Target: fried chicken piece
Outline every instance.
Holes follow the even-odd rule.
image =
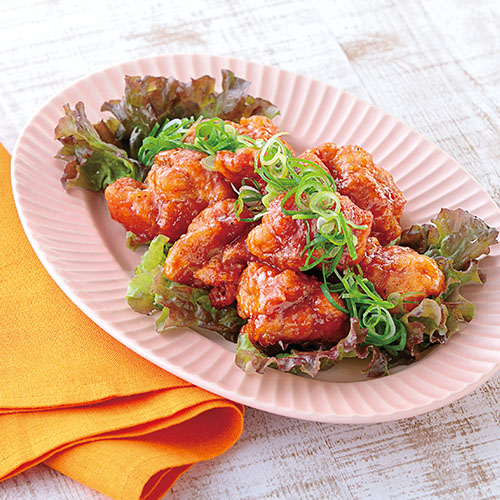
[[[244,117],[240,119],[239,125],[235,125],[237,130],[240,135],[245,135],[255,140],[260,139],[267,141],[273,136],[281,132],[279,128],[267,117],[260,115],[256,115],[249,117]],[[291,147],[281,136],[280,140],[293,152]]]
[[[214,255],[203,267],[194,273],[194,277],[205,285],[211,287],[209,294],[210,301],[214,307],[220,309],[233,303],[236,297],[240,276],[243,270],[252,259],[255,259],[248,250],[245,242],[248,232],[253,226],[249,224],[247,230],[232,243],[224,247],[222,253]]]
[[[201,161],[206,155],[201,153],[185,149],[162,151],[155,157],[153,166],[144,183],[128,178],[120,178],[106,188],[105,195],[111,217],[136,235],[139,243],[148,241],[158,234],[166,235],[173,241],[186,232],[188,226],[196,215],[208,206],[220,200],[234,198],[235,194],[228,181],[220,173],[209,171],[202,166]]]
[[[255,158],[260,151],[252,148],[242,148],[235,152],[225,151],[220,151],[215,155],[214,162],[214,167],[228,180],[238,188],[241,187],[242,179],[247,178],[254,179],[262,189],[266,184],[255,171]],[[280,133],[280,131],[269,118],[259,115],[255,115],[248,118],[242,117],[239,124],[233,124],[240,135],[246,135],[255,140],[260,139],[267,141],[276,134]],[[280,136],[280,140],[293,153],[291,146]]]
[[[239,123],[228,120],[223,120],[225,124],[231,125],[236,130],[239,135],[245,135],[255,140],[260,139],[267,141],[274,135],[281,132],[270,119],[262,115],[254,115],[250,117],[242,117]],[[189,129],[185,136],[184,141],[189,143],[193,143],[196,133],[196,129],[199,123],[194,123]],[[207,118],[201,122],[208,120]]]
[[[235,152],[227,151],[221,151],[217,152],[214,158],[214,167],[219,172],[230,182],[237,188],[241,187],[243,178],[254,179],[262,190],[266,184],[255,170],[255,158],[259,151],[251,148],[242,148]]]
[[[251,226],[248,222],[243,222],[236,217],[233,199],[225,199],[214,204],[205,209],[193,219],[186,234],[182,235],[171,248],[165,262],[165,276],[169,279],[183,284],[204,287],[205,283],[196,276],[197,272],[215,256],[221,256],[225,246],[231,243],[244,233],[246,234]],[[241,215],[244,218],[251,215],[248,211],[244,210]]]
[[[136,180],[129,177],[124,177],[118,179],[105,189],[105,197],[111,217],[122,224],[129,231],[131,231],[138,236],[139,242],[145,242],[150,240],[161,231],[157,221],[158,209],[155,195],[146,185]]]
[[[394,245],[385,247],[381,246],[375,237],[370,237],[367,246],[365,256],[360,264],[364,277],[370,280],[381,297],[385,299],[393,292],[409,295],[404,299],[413,302],[404,304],[404,310],[411,311],[425,298],[431,296],[438,296],[445,288],[445,277],[435,261],[427,256],[419,254],[411,248]]]
[[[306,264],[307,256],[304,250],[309,240],[313,238],[317,228],[317,219],[310,219],[308,224],[305,220],[294,219],[289,215],[285,215],[281,209],[281,202],[285,196],[284,193],[272,201],[260,224],[250,231],[246,241],[249,251],[260,260],[281,270],[289,269],[298,271]],[[363,257],[367,240],[371,230],[372,220],[372,214],[357,207],[348,197],[340,195],[341,211],[346,220],[350,221],[357,225],[366,225],[367,229],[353,229],[353,233],[357,239],[355,260],[351,258],[346,247],[340,262],[340,267],[357,264]],[[288,210],[298,209],[292,196],[286,202],[284,208]],[[321,254],[315,253],[314,257],[318,258]]]
[[[326,173],[330,174],[330,171],[318,156],[309,150],[308,150],[304,152],[297,158],[301,159],[315,163],[315,164],[323,169]]]
[[[354,203],[364,210],[369,210],[374,216],[372,233],[384,245],[388,244],[401,234],[401,228],[399,223],[406,201],[402,193],[396,185],[390,173],[374,163],[372,155],[358,146],[351,145],[338,147],[334,144],[327,142],[312,150],[323,162],[327,166],[335,180],[339,192],[351,198]]]
[[[263,346],[271,346],[277,344],[291,344],[312,343],[317,345],[334,343],[345,337],[347,330],[347,315],[340,311],[328,301],[321,290],[319,281],[302,273],[286,270],[282,272],[262,263],[252,262],[242,273],[236,298],[239,315],[243,318],[248,318],[248,323],[242,328],[241,333],[247,333],[250,341]],[[335,294],[331,295],[340,306],[344,307],[344,302]]]

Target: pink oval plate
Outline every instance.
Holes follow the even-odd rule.
[[[56,282],[75,304],[107,332],[141,356],[182,378],[210,391],[246,405],[287,416],[318,421],[341,423],[379,422],[411,416],[441,407],[468,393],[483,383],[498,370],[500,361],[500,338],[499,247],[482,263],[489,280],[483,288],[470,288],[468,296],[477,306],[476,319],[445,345],[436,348],[422,360],[389,376],[373,380],[364,379],[356,363],[344,362],[314,380],[269,370],[263,375],[247,375],[234,365],[234,346],[215,335],[179,328],[161,336],[155,332],[153,318],[131,312],[124,298],[128,281],[141,255],[125,248],[123,228],[110,220],[103,197],[77,189],[65,193],[59,180],[63,163],[53,158],[59,146],[53,139],[53,128],[63,113],[62,104],[83,101],[92,122],[100,118],[100,106],[103,101],[123,95],[124,75],[172,75],[183,80],[209,74],[220,80],[220,69],[228,68],[252,83],[250,92],[268,99],[278,105],[283,114],[274,121],[284,130],[290,132],[292,145],[299,151],[328,140],[341,144],[354,143],[373,153],[376,161],[391,172],[408,199],[404,224],[429,221],[443,207],[467,209],[494,226],[500,227],[500,211],[479,185],[452,159],[436,146],[402,123],[370,104],[324,83],[274,67],[229,58],[198,55],[169,55],[128,62],[94,74],[75,83],[48,102],[27,124],[15,147],[12,172],[14,196],[24,229],[38,257]]]

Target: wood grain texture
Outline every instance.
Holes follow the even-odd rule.
[[[24,123],[47,99],[79,77],[124,60],[163,53],[194,52],[234,56],[275,65],[322,80],[367,99],[412,126],[451,155],[481,183],[496,202],[500,202],[500,10],[499,1],[425,0],[416,1],[374,0],[346,2],[339,0],[173,1],[167,2],[122,0],[119,7],[111,0],[90,0],[86,2],[25,0],[2,5],[0,19],[0,140],[11,151]],[[243,437],[230,451],[214,460],[196,465],[178,481],[166,498],[175,499],[401,499],[500,499],[500,380],[498,376],[472,394],[451,405],[425,415],[396,422],[363,426],[329,425],[284,418],[248,409]],[[0,484],[0,498],[7,500],[72,499],[101,500],[103,496],[41,465]]]

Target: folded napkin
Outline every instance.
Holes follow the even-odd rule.
[[[243,407],[194,386],[166,372],[127,349],[93,323],[68,299],[51,279],[36,257],[24,234],[17,215],[10,188],[9,155],[0,144],[0,310],[0,480],[8,478],[42,461],[65,474],[115,499],[158,499],[167,491],[178,477],[194,463],[212,458],[228,449],[239,438],[243,423]]]

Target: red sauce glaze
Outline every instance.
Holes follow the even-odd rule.
[[[168,279],[185,284],[201,287],[209,283],[205,283],[197,277],[196,273],[202,268],[215,256],[221,256],[225,246],[233,242],[242,234],[246,235],[251,227],[250,223],[238,220],[234,212],[234,199],[225,199],[214,204],[202,211],[189,225],[187,233],[181,236],[171,248],[165,262],[165,275]],[[250,213],[244,210],[243,217],[250,217]]]
[[[246,135],[255,140],[260,139],[266,141],[275,135],[281,132],[279,128],[267,117],[260,115],[255,115],[248,118],[244,117],[240,119],[240,124],[235,126],[240,135]],[[293,155],[293,150],[281,135],[280,139],[290,150]]]
[[[409,293],[407,300],[414,302],[403,305],[406,311],[412,310],[426,297],[439,295],[445,288],[445,277],[435,261],[427,256],[419,254],[412,249],[395,245],[386,247],[382,247],[375,238],[371,237],[368,243],[365,255],[360,264],[364,276],[372,282],[376,290],[382,298],[386,298],[392,293]]]
[[[220,151],[216,153],[214,160],[214,167],[219,172],[230,182],[238,188],[241,187],[243,178],[255,179],[261,188],[265,187],[265,183],[255,171],[255,158],[258,152],[256,149],[246,148],[242,148],[234,153],[229,151]]]
[[[269,346],[277,344],[304,343],[327,344],[336,342],[345,337],[347,330],[347,316],[329,303],[321,290],[319,281],[302,273],[287,270],[282,272],[262,263],[252,262],[242,273],[236,297],[239,315],[244,318],[248,318],[248,322],[242,329],[242,333],[247,333],[250,341],[263,346]],[[343,302],[336,294],[332,294],[336,302],[343,306]]]
[[[254,257],[248,251],[245,241],[248,231],[246,231],[234,241],[234,242],[224,247],[222,253],[214,255],[202,268],[195,272],[194,277],[200,281],[205,285],[211,287],[209,294],[210,300],[213,306],[220,309],[233,303],[236,297],[240,276],[243,270]]]
[[[208,206],[220,200],[236,197],[229,183],[221,174],[207,170],[202,166],[201,161],[206,155],[198,152],[182,149],[163,151],[156,155],[153,166],[144,183],[128,178],[120,178],[105,189],[105,196],[111,217],[137,236],[138,242],[145,242],[160,234],[167,235],[173,242],[186,232],[188,226],[195,216]]]
[[[358,146],[351,145],[338,147],[332,143],[324,143],[311,151],[319,157],[328,168],[335,180],[339,192],[351,198],[353,202],[361,208],[370,211],[374,216],[372,233],[384,245],[388,244],[401,234],[401,228],[399,223],[406,201],[402,193],[396,185],[390,173],[374,163],[372,155]]]
[[[260,260],[282,270],[289,269],[298,271],[305,265],[307,257],[304,252],[308,239],[313,237],[316,231],[316,219],[309,220],[309,228],[307,222],[284,214],[281,209],[281,202],[286,194],[284,193],[272,201],[267,212],[262,218],[262,222],[249,233],[247,240],[247,245],[250,252]],[[346,219],[351,221],[357,225],[366,225],[367,229],[354,229],[353,234],[357,237],[356,252],[356,258],[352,260],[345,248],[341,261],[341,266],[357,264],[363,256],[372,222],[372,215],[356,206],[350,199],[344,196],[339,196],[341,204],[341,211]],[[285,209],[292,210],[297,208],[292,196],[285,202]],[[315,254],[316,258],[321,255]]]
[[[245,178],[254,179],[263,190],[265,183],[255,171],[255,160],[258,150],[251,148],[242,148],[235,152],[225,151],[221,151],[215,154],[214,165],[217,171],[238,188],[241,187],[242,180]],[[240,135],[246,135],[255,140],[260,139],[266,141],[280,132],[280,131],[269,118],[259,115],[255,115],[247,118],[242,117],[239,124],[232,124],[236,129]],[[293,153],[291,146],[281,136],[280,141],[284,143]]]

